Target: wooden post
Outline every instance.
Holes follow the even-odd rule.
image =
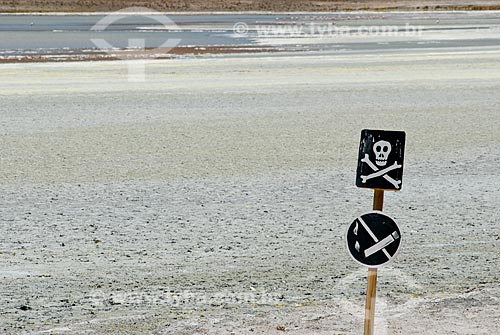
[[[377,274],[377,268],[370,268],[368,271],[368,282],[366,298],[365,313],[364,335],[373,335],[374,333],[375,310],[376,296]]]
[[[368,281],[366,297],[365,312],[364,335],[373,335],[374,333],[375,310],[376,298],[377,272],[377,268],[368,268]],[[383,211],[384,195],[384,190],[375,189],[374,193],[373,206],[373,210]]]
[[[373,206],[373,210],[377,210],[381,211],[383,210],[384,196],[384,190],[375,189],[374,192]]]

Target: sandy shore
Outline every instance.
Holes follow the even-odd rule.
[[[408,145],[404,191],[387,195],[386,210],[400,222],[406,243],[396,261],[379,273],[378,334],[499,334],[500,237],[498,227],[500,140],[498,136],[500,94],[500,49],[464,50],[424,50],[403,53],[315,56],[249,57],[155,61],[148,64],[146,83],[127,83],[126,61],[52,64],[2,64],[0,74],[0,212],[2,232],[0,239],[0,334],[269,334],[301,334],[360,334],[365,273],[345,253],[343,236],[348,222],[371,207],[371,192],[354,188],[355,158],[361,128],[406,129]]]

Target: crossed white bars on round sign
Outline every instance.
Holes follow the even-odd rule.
[[[401,188],[400,187],[401,182],[400,180],[396,180],[386,174],[389,172],[402,167],[402,166],[397,163],[397,161],[391,166],[381,170],[374,164],[370,161],[368,153],[364,155],[366,156],[360,161],[365,163],[375,172],[367,176],[365,176],[361,175],[362,183],[366,183],[366,181],[381,176],[393,185],[397,189]]]
[[[385,238],[381,240],[378,239],[365,222],[360,216],[358,220],[366,231],[370,236],[376,244],[372,246],[364,251],[365,257],[368,257],[377,252],[381,250],[388,259],[390,260],[392,257],[385,248],[387,246],[401,237],[399,235],[396,230],[391,234]]]

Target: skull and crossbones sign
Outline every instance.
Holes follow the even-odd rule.
[[[381,176],[393,185],[396,189],[400,189],[401,182],[400,180],[396,180],[386,174],[390,172],[403,166],[397,163],[397,161],[392,165],[386,168],[381,169],[378,167],[386,167],[389,155],[392,149],[392,145],[388,142],[383,140],[380,140],[373,145],[373,150],[375,154],[375,164],[371,161],[368,154],[365,154],[364,158],[361,159],[361,161],[367,164],[373,171],[373,173],[366,176],[361,175],[362,183],[366,183],[366,181],[371,179],[376,178]]]

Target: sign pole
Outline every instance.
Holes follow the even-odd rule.
[[[364,335],[373,335],[374,333],[375,310],[376,298],[377,272],[377,268],[368,268],[368,281],[366,299],[365,312]],[[373,206],[373,210],[383,211],[384,195],[384,190],[376,189],[374,191]]]
[[[374,190],[373,209],[373,210],[377,210],[381,211],[383,210],[384,198],[384,190],[376,189]]]

